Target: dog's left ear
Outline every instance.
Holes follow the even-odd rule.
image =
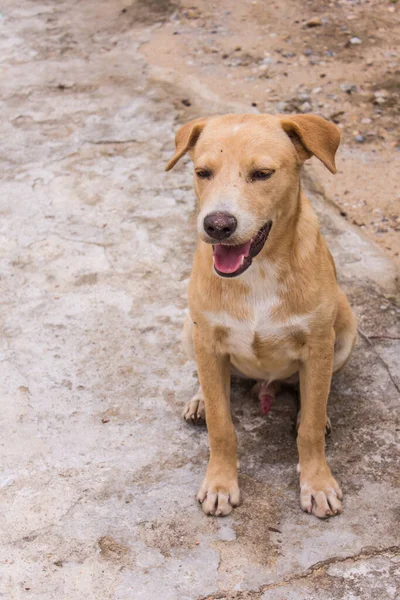
[[[208,118],[198,118],[187,123],[178,129],[175,138],[176,151],[174,156],[170,159],[165,168],[165,171],[172,169],[182,156],[187,152],[194,147],[207,122]]]
[[[295,147],[297,153],[301,163],[307,159],[314,155],[328,168],[330,172],[336,173],[335,155],[340,142],[340,130],[332,123],[318,116],[309,114],[296,115],[280,116],[281,126],[290,138]]]

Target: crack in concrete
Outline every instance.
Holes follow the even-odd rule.
[[[143,144],[144,142],[139,140],[133,139],[129,139],[125,140],[104,140],[94,141],[88,140],[84,143],[87,143],[93,145],[108,145],[127,144],[134,143]]]
[[[70,242],[77,243],[92,245],[104,248],[106,248],[110,247],[114,245],[113,243],[105,243],[92,241],[88,241],[79,239],[74,239],[66,237],[63,236],[56,232],[50,232],[50,234],[55,236],[62,240]]]
[[[368,335],[364,332],[358,326],[358,331],[362,337],[362,338],[366,340],[369,345],[372,349],[375,354],[379,359],[384,366],[388,374],[391,381],[399,394],[400,394],[400,388],[398,384],[396,382],[390,370],[389,366],[379,353],[371,340]]]
[[[381,335],[373,335],[368,337],[372,340],[376,339],[378,340],[383,339],[396,340],[400,340],[400,337],[395,336]]]
[[[340,564],[351,561],[356,562],[372,558],[376,556],[385,556],[392,558],[400,555],[400,545],[383,548],[365,548],[356,554],[342,557],[332,557],[314,564],[307,568],[305,572],[300,573],[287,577],[280,581],[263,585],[255,590],[246,590],[234,592],[227,591],[214,593],[214,594],[199,597],[195,600],[229,600],[239,600],[251,597],[257,599],[268,590],[275,589],[288,585],[300,580],[312,578],[316,574],[326,573],[328,569],[331,565]]]
[[[48,164],[51,165],[56,164],[73,157],[79,155],[82,147],[79,148],[79,149],[74,152],[71,153],[63,156],[57,159],[50,160]]]
[[[129,139],[125,140],[101,140],[97,141],[87,140],[83,141],[77,150],[71,153],[65,155],[59,158],[51,160],[48,164],[51,165],[59,163],[69,159],[80,155],[84,151],[84,147],[86,144],[91,145],[112,145],[135,144],[144,144],[147,142],[134,139]]]
[[[31,242],[25,246],[23,247],[25,248],[29,248],[35,245],[45,241],[48,239],[48,236],[45,237]]]

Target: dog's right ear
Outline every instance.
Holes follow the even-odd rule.
[[[335,156],[337,150],[340,142],[340,131],[337,126],[323,118],[312,114],[297,114],[293,115],[280,115],[281,126],[290,138],[295,148],[301,164],[313,155],[314,155],[326,166],[331,173],[336,173]]]
[[[176,151],[174,156],[170,159],[165,168],[165,171],[172,169],[182,156],[187,152],[194,147],[207,122],[208,118],[200,118],[193,120],[180,127],[175,136],[175,143]]]

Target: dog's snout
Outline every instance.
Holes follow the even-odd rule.
[[[226,239],[233,234],[237,227],[237,220],[233,215],[223,212],[215,212],[206,216],[204,220],[204,229],[208,236],[219,241]]]

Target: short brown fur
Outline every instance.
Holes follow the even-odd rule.
[[[341,137],[336,126],[314,115],[227,115],[198,119],[183,126],[176,135],[176,153],[166,166],[167,171],[188,151],[197,170],[208,169],[212,175],[206,181],[195,176],[194,185],[197,199],[199,239],[189,286],[189,316],[185,325],[185,342],[189,353],[196,358],[201,389],[186,407],[185,418],[196,420],[205,410],[210,444],[210,461],[198,498],[207,514],[227,515],[240,500],[237,471],[236,437],[230,413],[230,374],[232,369],[258,381],[270,390],[277,390],[279,381],[300,379],[301,413],[298,440],[301,508],[322,518],[340,513],[342,493],[326,462],[324,435],[327,419],[326,408],[332,374],[347,362],[356,339],[356,321],[344,294],[337,284],[335,266],[320,230],[318,220],[300,186],[300,169],[303,162],[315,154],[331,172],[336,172],[335,155]],[[214,270],[212,243],[203,227],[204,216],[223,206],[238,218],[238,226],[232,237],[232,245],[239,245],[253,239],[264,223],[271,221],[272,227],[265,245],[246,272],[235,278],[219,277]],[[267,169],[274,174],[267,181],[254,183],[251,179],[252,169]]]

